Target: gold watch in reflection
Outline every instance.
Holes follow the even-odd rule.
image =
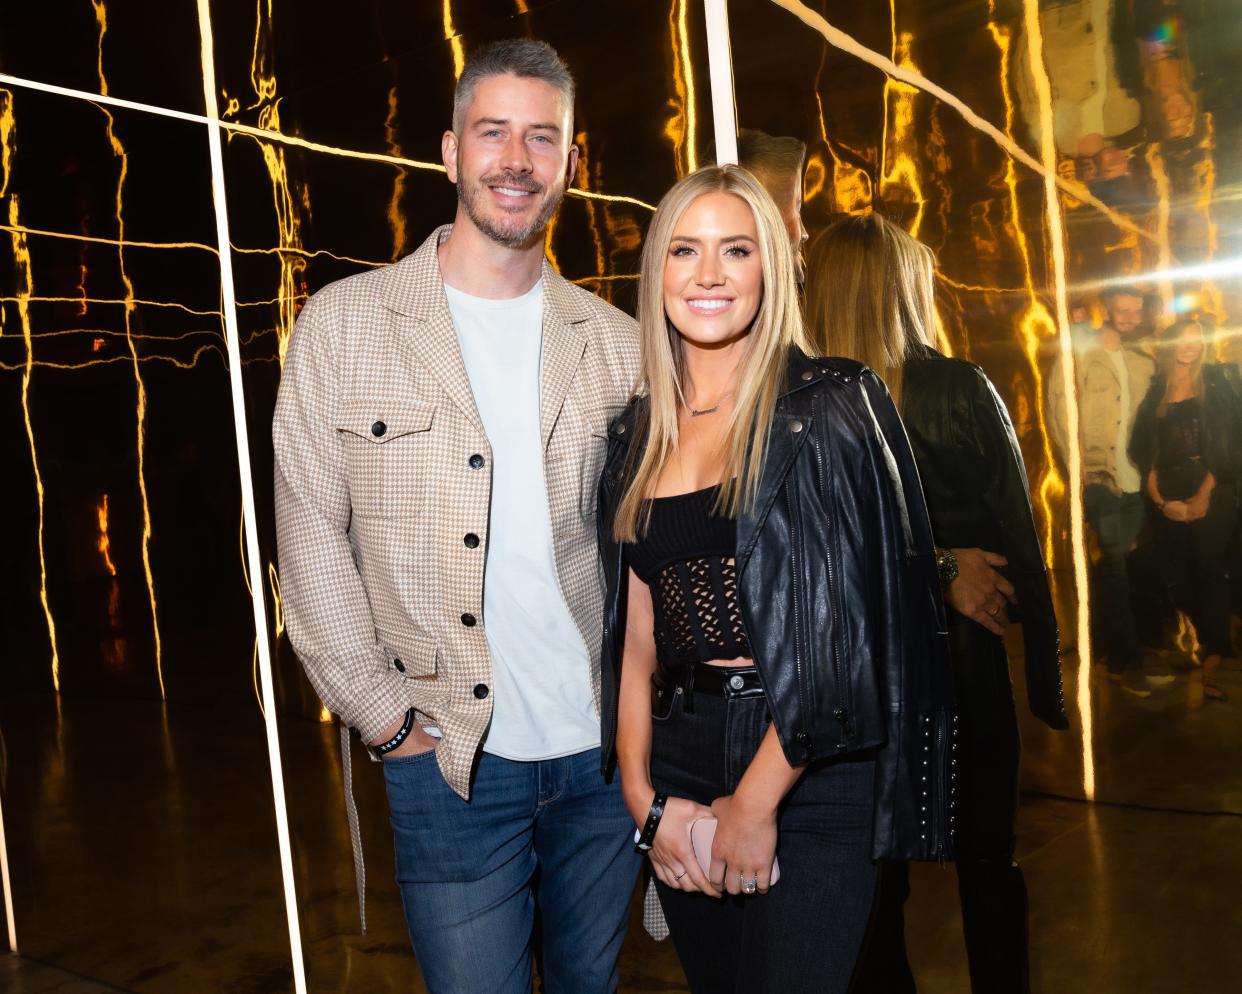
[[[942,587],[946,587],[958,577],[959,569],[956,557],[951,549],[944,549],[936,547],[936,562],[940,580]]]

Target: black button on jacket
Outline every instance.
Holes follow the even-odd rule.
[[[767,455],[756,503],[739,516],[737,567],[742,616],[782,747],[791,765],[875,749],[877,761],[873,853],[876,858],[933,860],[951,858],[952,681],[943,608],[928,516],[907,437],[882,381],[859,363],[841,359],[811,359],[792,349],[784,392],[770,426]],[[612,771],[626,606],[624,551],[611,535],[611,524],[622,493],[632,438],[643,436],[645,399],[633,401],[610,428],[608,454],[601,483],[598,520],[606,586],[602,674],[602,753],[605,774]]]

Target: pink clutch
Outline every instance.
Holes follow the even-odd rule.
[[[712,845],[717,827],[717,819],[713,817],[704,817],[693,822],[691,826],[691,843],[696,857],[704,873],[709,875],[711,859]],[[779,862],[774,857],[770,878],[770,885],[774,885],[780,878]]]

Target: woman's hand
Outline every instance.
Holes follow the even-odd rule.
[[[700,804],[684,798],[668,797],[649,855],[653,871],[659,880],[668,887],[688,892],[701,892],[713,897],[721,897],[719,889],[713,887],[700,865],[692,847],[690,832],[692,824],[701,818],[710,817],[713,811]]]
[[[1179,500],[1171,500],[1165,502],[1160,509],[1166,518],[1175,522],[1184,523],[1190,521],[1189,512],[1189,508],[1187,502]]]
[[[1185,502],[1187,510],[1186,521],[1193,521],[1205,518],[1208,512],[1215,483],[1214,479],[1210,474],[1196,494]]]
[[[734,795],[719,798],[714,801],[711,810],[718,820],[709,874],[712,886],[726,890],[731,894],[742,894],[741,878],[757,881],[757,893],[766,893],[769,888],[777,841],[776,809],[763,806],[751,808]]]

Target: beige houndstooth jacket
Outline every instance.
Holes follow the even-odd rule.
[[[436,249],[452,226],[439,228],[415,253],[392,265],[342,280],[312,295],[297,322],[285,365],[274,417],[276,519],[284,620],[292,644],[323,703],[369,742],[411,707],[443,732],[437,760],[447,782],[461,797],[469,798],[471,769],[492,713],[491,666],[483,613],[483,587],[492,486],[490,447],[477,411],[442,285]],[[555,558],[561,589],[593,660],[592,687],[599,710],[602,579],[596,544],[596,495],[609,422],[630,398],[638,373],[638,329],[629,316],[565,280],[545,261],[540,423]],[[462,539],[472,532],[483,540],[473,550]]]

